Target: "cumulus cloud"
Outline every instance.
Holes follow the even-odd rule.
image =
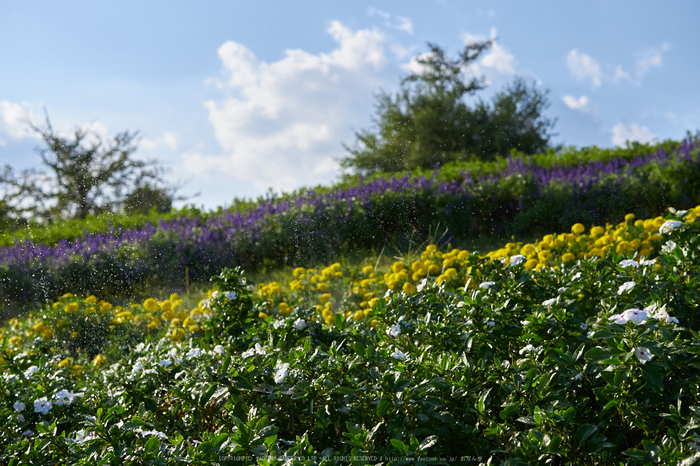
[[[644,126],[640,126],[633,124],[626,125],[622,123],[619,123],[612,128],[613,133],[612,142],[617,146],[625,146],[626,141],[636,141],[642,143],[646,143],[651,142],[657,139],[656,135],[652,134],[648,127]]]
[[[594,109],[593,105],[591,101],[587,96],[583,95],[577,99],[572,96],[567,95],[562,98],[564,102],[570,109],[578,110],[584,113],[592,113]]]
[[[515,58],[508,50],[497,42],[497,32],[496,28],[491,28],[489,37],[493,42],[491,47],[485,51],[481,59],[476,63],[470,67],[470,72],[477,76],[484,76],[487,85],[491,83],[492,79],[499,75],[510,75],[515,73],[517,66]],[[484,36],[465,34],[464,39],[465,44],[469,44],[486,40]]]
[[[4,136],[10,139],[22,139],[26,138],[37,139],[41,138],[29,127],[29,122],[35,122],[39,120],[36,114],[30,111],[26,106],[4,100],[0,102],[0,133]]]
[[[288,50],[284,59],[269,63],[260,60],[244,45],[231,41],[225,43],[217,50],[223,65],[225,80],[216,80],[217,85],[230,95],[204,103],[216,138],[224,153],[219,155],[190,152],[183,155],[183,166],[194,174],[228,176],[251,182],[259,188],[273,187],[280,190],[287,190],[328,181],[340,170],[336,158],[344,155],[340,142],[353,134],[349,128],[365,120],[371,108],[372,95],[383,81],[377,76],[386,64],[384,34],[374,30],[353,31],[334,20],[327,31],[338,43],[337,49],[316,55],[300,50]]]
[[[569,52],[566,60],[568,68],[575,77],[580,80],[590,79],[593,87],[599,87],[602,83],[602,74],[600,66],[597,61],[589,56],[574,49]]]
[[[663,42],[660,48],[650,48],[639,54],[635,63],[635,73],[637,78],[640,79],[654,68],[659,68],[663,67],[663,61],[662,54],[670,49],[669,44]]]
[[[171,149],[177,149],[179,142],[179,136],[174,132],[164,131],[163,134],[154,139],[142,138],[140,142],[140,145],[149,150],[154,149],[161,146],[165,146]]]
[[[372,7],[368,7],[366,11],[368,16],[372,17],[374,16],[378,16],[384,19],[384,23],[385,27],[398,30],[403,31],[409,34],[413,34],[413,27],[412,23],[410,19],[404,16],[398,16],[394,19],[392,19],[392,15],[388,13],[378,9]]]

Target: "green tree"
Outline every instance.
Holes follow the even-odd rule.
[[[354,147],[345,146],[351,155],[341,160],[342,166],[363,174],[379,171],[393,172],[432,167],[456,160],[465,160],[473,157],[487,161],[514,149],[528,153],[535,153],[547,149],[550,136],[548,132],[555,123],[542,115],[548,104],[546,94],[527,84],[522,78],[518,78],[503,91],[497,94],[489,104],[481,100],[471,108],[464,99],[484,88],[483,78],[464,79],[464,71],[477,60],[481,53],[492,45],[492,41],[469,43],[457,58],[452,59],[437,45],[429,44],[430,52],[416,59],[422,68],[422,72],[412,74],[402,81],[400,91],[393,96],[381,91],[377,98],[377,115],[374,119],[375,129],[357,132]]]
[[[122,132],[105,142],[98,134],[85,129],[75,128],[72,137],[64,137],[55,132],[46,113],[46,124],[41,128],[28,121],[28,125],[43,139],[45,147],[38,147],[36,151],[48,172],[32,169],[16,173],[8,165],[0,176],[0,184],[5,185],[5,200],[13,210],[50,223],[59,218],[84,218],[89,214],[97,214],[121,209],[126,199],[143,201],[148,193],[152,199],[156,190],[158,199],[156,203],[160,207],[173,204],[171,190],[150,184],[162,182],[162,169],[152,161],[148,162],[134,159],[132,154],[137,150],[138,133]]]

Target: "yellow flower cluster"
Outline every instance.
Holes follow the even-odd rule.
[[[609,249],[620,255],[631,256],[637,259],[651,256],[655,243],[662,238],[658,233],[659,228],[666,220],[662,217],[644,220],[635,220],[634,214],[627,214],[624,222],[614,226],[608,223],[605,227],[599,226],[592,226],[587,235],[585,226],[579,223],[572,226],[571,232],[557,235],[547,235],[538,242],[525,244],[519,243],[508,243],[505,247],[487,254],[490,259],[499,259],[509,262],[511,257],[518,254],[525,256],[525,268],[539,270],[544,267],[551,266],[557,267],[561,263],[597,256],[604,256]]]
[[[267,301],[265,311],[260,314],[263,319],[274,313],[285,317],[293,311],[290,303],[307,303],[315,308],[324,322],[331,324],[336,313],[342,312],[346,318],[361,320],[369,318],[371,326],[379,325],[371,318],[373,309],[387,290],[414,295],[423,279],[434,280],[439,284],[452,282],[457,286],[473,289],[481,283],[482,271],[477,267],[469,266],[470,251],[453,249],[448,252],[440,251],[436,245],[428,245],[420,256],[420,260],[400,260],[393,263],[385,270],[376,270],[375,266],[369,265],[362,268],[360,276],[352,280],[345,278],[337,263],[318,271],[300,267],[293,270],[294,278],[287,285],[276,282],[258,284],[257,295]],[[609,251],[639,260],[652,255],[662,237],[658,230],[666,220],[662,217],[644,220],[636,220],[634,214],[627,214],[623,222],[617,225],[593,226],[588,228],[579,223],[572,226],[571,233],[544,236],[541,240],[532,243],[512,242],[497,250],[480,257],[493,261],[500,260],[505,267],[521,262],[526,269],[538,271],[545,267],[557,268],[571,261],[605,255]],[[685,222],[693,222],[700,214],[700,205],[687,214]]]

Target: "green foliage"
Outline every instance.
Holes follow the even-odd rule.
[[[678,226],[664,231],[660,253],[654,261],[632,265],[616,253],[534,271],[471,254],[468,265],[480,271],[479,281],[493,285],[465,289],[461,282],[427,280],[417,293],[389,292],[371,310],[377,326],[339,316],[326,325],[313,308],[299,308],[286,318],[248,319],[255,302],[237,270],[227,270],[215,278],[221,293],[210,301],[216,312],[230,316],[240,327],[239,333],[217,333],[219,346],[195,336],[181,343],[155,338],[135,344],[119,336],[108,338],[110,361],[101,368],[91,368],[78,352],[75,361],[84,365],[83,373],[60,363],[67,354],[62,346],[38,339],[5,355],[0,364],[4,382],[0,387],[0,461],[6,464],[254,464],[263,465],[420,464],[601,464],[695,464],[700,458],[700,374],[700,320],[696,311],[700,298],[700,222],[682,224],[688,212],[674,212],[666,218],[679,221]],[[201,323],[208,336],[221,330],[216,318]]]
[[[543,112],[548,106],[546,95],[520,78],[494,97],[492,103],[488,104],[480,100],[472,109],[463,98],[483,88],[483,81],[476,79],[464,82],[462,73],[492,42],[469,43],[457,59],[449,59],[440,47],[430,44],[431,52],[417,60],[424,70],[403,80],[400,92],[395,97],[383,92],[378,96],[376,130],[364,130],[357,134],[354,148],[346,147],[351,155],[342,160],[342,165],[364,175],[379,172],[398,172],[417,169],[429,169],[455,161],[480,160],[492,160],[499,155],[505,155],[514,149],[531,154],[546,150],[550,136],[548,132],[555,122],[544,117]]]

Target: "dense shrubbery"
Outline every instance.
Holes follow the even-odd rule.
[[[567,234],[549,235],[532,244],[510,244],[487,255],[427,246],[418,260],[381,266],[348,269],[339,264],[315,269],[290,269],[288,281],[259,284],[252,290],[237,270],[224,270],[216,279],[216,288],[189,311],[177,296],[117,309],[104,300],[68,296],[2,328],[0,415],[5,421],[0,428],[1,461],[8,464],[285,464],[405,464],[424,460],[427,464],[531,464],[551,461],[560,464],[691,464],[700,459],[699,322],[700,270],[699,208],[661,218],[636,221],[631,214],[620,225],[590,228],[576,223]]]
[[[689,139],[668,154],[662,147],[652,154],[575,166],[545,168],[522,159],[511,159],[504,170],[477,178],[464,174],[462,180],[441,181],[436,178],[377,179],[354,186],[323,191],[305,191],[280,201],[271,198],[246,211],[211,216],[205,219],[180,217],[154,225],[149,223],[139,230],[118,231],[81,238],[74,242],[61,242],[55,248],[30,242],[0,249],[0,294],[4,301],[45,301],[67,292],[101,292],[107,295],[133,296],[154,287],[182,287],[188,275],[190,281],[201,281],[225,267],[241,266],[250,271],[287,265],[308,266],[353,251],[379,250],[389,241],[402,249],[410,237],[427,240],[429,226],[439,225],[449,230],[453,244],[482,235],[529,236],[563,229],[572,223],[601,224],[611,218],[620,218],[630,210],[645,218],[663,210],[670,204],[685,208],[700,202],[698,140]]]

